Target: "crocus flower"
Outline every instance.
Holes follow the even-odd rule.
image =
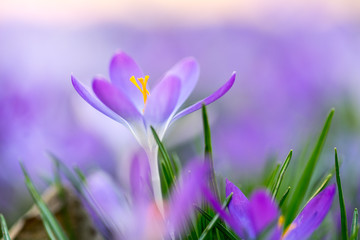
[[[233,195],[228,207],[230,215],[233,219],[233,225],[236,231],[240,237],[247,239],[253,239],[257,236],[270,224],[277,219],[279,215],[279,211],[275,202],[273,202],[270,194],[265,190],[256,190],[253,194],[249,201],[241,191],[241,190],[228,180],[226,180],[226,197],[233,193]]]
[[[319,227],[323,220],[326,216],[331,207],[333,199],[335,194],[336,188],[335,183],[326,188],[316,196],[307,203],[303,209],[295,219],[285,230],[282,235],[282,239],[291,240],[306,239]],[[279,223],[281,223],[283,219],[279,218]]]
[[[155,128],[160,138],[162,138],[167,128],[171,123],[180,118],[201,108],[202,104],[209,104],[221,97],[232,87],[235,79],[235,73],[233,73],[230,79],[220,88],[207,98],[201,100],[178,113],[180,107],[192,92],[197,82],[199,75],[199,66],[195,59],[190,57],[182,60],[170,69],[152,91],[148,89],[148,81],[150,77],[144,74],[135,61],[129,56],[123,52],[118,52],[113,57],[110,64],[110,76],[111,82],[106,81],[103,77],[95,77],[92,86],[94,92],[97,98],[92,95],[83,85],[72,76],[72,83],[77,92],[90,104],[95,108],[106,115],[122,124],[132,131],[139,143],[147,150],[156,144],[152,138],[147,135],[152,135],[150,131],[150,125]]]
[[[161,190],[157,162],[157,145],[152,135],[150,126],[153,126],[161,139],[169,125],[176,120],[201,108],[203,104],[209,104],[221,97],[231,88],[235,80],[235,73],[233,73],[230,79],[220,88],[208,97],[203,99],[179,112],[178,111],[180,107],[188,97],[196,85],[199,75],[199,67],[195,59],[190,57],[182,60],[174,66],[165,74],[160,82],[155,86],[153,90],[149,90],[148,86],[149,76],[144,74],[135,61],[125,53],[120,51],[113,56],[110,65],[110,76],[111,82],[106,81],[103,77],[95,77],[92,86],[93,91],[96,97],[87,90],[85,86],[78,81],[72,75],[72,83],[77,92],[92,106],[109,117],[121,123],[132,132],[139,143],[145,150],[150,160],[151,173],[154,192],[156,200],[161,206]]]
[[[335,184],[329,186],[308,202],[303,209],[291,224],[283,231],[284,216],[279,216],[279,210],[275,202],[273,202],[270,194],[265,190],[257,190],[248,201],[246,197],[241,191],[241,190],[228,180],[226,180],[226,195],[229,196],[232,192],[233,194],[232,198],[228,206],[230,216],[223,212],[220,214],[236,232],[242,239],[254,239],[260,235],[264,230],[277,220],[278,224],[269,235],[269,239],[294,240],[303,239],[307,239],[320,225],[330,209],[335,193]],[[215,206],[217,211],[221,211],[221,207]]]
[[[88,191],[94,201],[93,210],[99,212],[100,219],[112,234],[111,239],[165,239],[174,234],[181,234],[188,218],[190,217],[194,206],[200,199],[202,188],[206,185],[207,167],[199,161],[192,162],[177,183],[177,188],[174,190],[169,198],[164,216],[159,211],[148,192],[151,188],[149,176],[149,167],[147,159],[141,154],[136,154],[132,162],[130,178],[130,197],[108,176],[103,172],[96,172],[87,179],[87,183]]]

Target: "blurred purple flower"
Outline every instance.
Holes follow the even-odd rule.
[[[87,186],[90,193],[96,204],[93,208],[97,211],[101,212],[102,220],[107,226],[115,239],[162,239],[173,234],[181,234],[186,223],[191,215],[194,206],[200,199],[202,190],[206,184],[206,179],[208,168],[202,163],[196,161],[191,163],[186,170],[184,170],[181,178],[177,183],[177,187],[172,193],[168,201],[165,213],[166,214],[162,215],[154,202],[150,193],[151,189],[149,174],[149,167],[146,155],[141,153],[134,156],[132,163],[130,180],[131,184],[131,194],[130,201],[124,191],[112,181],[112,179],[103,172],[96,172],[87,178]]]
[[[252,196],[250,200],[232,183],[228,180],[226,180],[226,195],[229,196],[232,192],[233,194],[232,198],[228,206],[230,216],[224,212],[216,201],[211,201],[215,208],[236,232],[241,238],[248,239],[254,239],[272,223],[278,219],[277,227],[275,227],[269,235],[269,239],[296,240],[307,239],[320,225],[330,209],[335,193],[335,184],[327,187],[307,203],[303,209],[291,224],[283,231],[284,216],[279,216],[279,211],[277,205],[273,202],[270,194],[265,190],[257,190]]]
[[[67,164],[72,166],[76,165],[86,170],[90,167],[101,167],[112,174],[114,174],[113,156],[95,135],[80,127],[72,117],[68,101],[64,101],[64,92],[42,83],[40,87],[36,85],[26,88],[17,82],[15,77],[9,77],[0,82],[0,100],[2,104],[0,111],[0,163],[3,170],[0,176],[0,188],[3,193],[0,199],[0,211],[6,214],[8,219],[16,219],[21,212],[25,210],[31,202],[30,198],[23,183],[23,178],[19,164],[20,160],[26,165],[30,173],[35,176],[34,181],[41,190],[47,186],[45,179],[51,180],[53,172],[53,164],[46,152],[50,152],[56,155]]]
[[[228,180],[226,180],[226,196],[228,196],[233,192],[233,196],[228,206],[229,212],[234,221],[236,227],[236,231],[240,237],[248,239],[253,239],[257,236],[270,224],[277,219],[279,215],[279,211],[276,204],[272,200],[271,195],[265,190],[258,190],[254,193],[249,201],[244,194],[232,183]]]
[[[288,227],[283,233],[283,239],[290,240],[306,239],[319,227],[323,220],[326,216],[331,207],[332,203],[336,190],[335,184],[334,184],[327,187],[316,196],[307,203],[303,209],[295,219]]]

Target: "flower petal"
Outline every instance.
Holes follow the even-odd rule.
[[[140,112],[143,107],[143,97],[141,93],[137,88],[130,80],[131,76],[135,76],[135,79],[145,77],[140,68],[134,60],[129,56],[125,53],[119,50],[113,57],[110,64],[110,78],[112,83],[120,90],[127,95],[128,99],[130,99],[134,104]]]
[[[216,91],[205,99],[201,100],[194,104],[189,107],[188,107],[177,114],[176,113],[175,117],[170,121],[173,122],[180,118],[197,110],[201,108],[203,104],[207,105],[215,101],[221,97],[230,90],[234,83],[236,75],[236,73],[234,72],[230,79],[221,87]]]
[[[108,107],[124,119],[131,124],[131,122],[137,121],[141,119],[142,117],[138,110],[134,105],[123,92],[110,83],[102,79],[96,78],[93,82],[93,90],[97,97]]]
[[[240,236],[243,235],[243,231],[239,231],[240,229],[238,227],[236,220],[223,209],[221,205],[210,190],[206,185],[205,187],[203,187],[202,191],[205,199],[226,223]]]
[[[234,220],[236,223],[236,229],[233,229],[238,233],[240,237],[244,238],[246,236],[245,231],[247,234],[252,231],[252,229],[250,220],[248,216],[249,201],[239,188],[237,187],[231,182],[227,179],[226,180],[226,194],[227,198],[232,192],[234,194],[233,195],[228,207],[230,215],[234,218]]]
[[[331,207],[334,196],[336,189],[334,183],[326,188],[315,197],[307,203],[305,207],[295,219],[291,225],[289,230],[284,235],[286,240],[290,240],[307,239],[319,226],[323,220],[326,216]]]
[[[157,84],[155,88],[149,97],[148,101],[146,105],[145,110],[144,117],[146,120],[147,125],[157,125],[166,122],[169,118],[173,112],[178,100],[181,88],[181,83],[180,79],[176,76],[172,75],[167,75],[169,76],[164,77],[159,84]]]
[[[130,172],[130,181],[133,203],[135,205],[141,204],[143,205],[151,201],[150,200],[152,195],[150,177],[150,168],[147,156],[145,152],[141,149],[134,155],[131,163]]]
[[[259,190],[252,194],[250,201],[248,211],[249,216],[251,220],[252,226],[256,236],[266,229],[272,222],[276,220],[279,214],[278,208],[276,204],[272,199],[271,195],[265,190]]]
[[[124,234],[127,229],[132,223],[132,216],[130,207],[124,194],[119,189],[110,177],[105,173],[101,171],[98,171],[87,177],[87,189],[89,193],[94,204],[92,206],[94,210],[100,213],[101,220],[106,223],[110,228],[111,233],[118,237]]]
[[[206,185],[207,181],[208,167],[207,165],[200,161],[191,161],[190,165],[186,167],[186,170],[184,170],[181,178],[183,181],[181,185],[172,192],[168,215],[167,215],[173,231],[176,233],[181,233],[182,228],[186,226],[186,222],[190,216],[195,205],[200,199],[202,187]]]
[[[179,77],[181,81],[181,90],[178,102],[176,108],[176,110],[182,105],[189,96],[193,90],[197,83],[199,76],[199,72],[200,72],[198,63],[197,62],[193,57],[190,57],[183,59],[170,69],[166,74],[167,75],[174,75]]]
[[[88,91],[84,85],[80,82],[73,76],[71,76],[72,83],[75,89],[83,99],[87,102],[93,107],[102,113],[116,121],[120,122],[121,123],[125,126],[129,128],[130,128],[129,124],[121,117],[115,113],[106,106]]]

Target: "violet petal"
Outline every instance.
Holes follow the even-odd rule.
[[[257,190],[251,197],[248,209],[248,213],[251,220],[252,226],[256,236],[266,229],[270,224],[276,220],[279,214],[278,208],[276,204],[272,199],[271,195],[265,190]]]
[[[99,171],[94,173],[87,177],[87,189],[93,200],[95,204],[94,206],[96,211],[100,211],[102,213],[100,214],[102,221],[109,225],[111,231],[115,236],[119,237],[123,235],[126,228],[131,221],[131,213],[126,198],[113,181],[107,174],[101,171]]]
[[[293,240],[306,239],[311,236],[311,235],[320,225],[330,209],[332,204],[336,189],[335,184],[331,184],[333,185],[328,186],[310,201],[306,205],[290,226],[290,230],[286,233],[284,239],[289,240]]]
[[[133,102],[133,103],[140,112],[143,107],[144,103],[143,102],[143,97],[141,92],[137,88],[130,80],[133,75],[136,79],[139,78],[143,78],[144,75],[140,68],[137,64],[130,56],[123,52],[119,50],[113,57],[110,64],[110,78],[112,83],[119,89],[126,94],[129,100]]]
[[[110,83],[102,79],[94,79],[93,84],[93,90],[97,97],[108,107],[120,116],[130,124],[137,121],[141,120],[142,116],[134,105],[123,92]]]
[[[226,196],[229,196],[231,192],[233,195],[228,207],[230,215],[234,218],[234,220],[236,223],[236,231],[239,235],[239,236],[243,238],[248,234],[253,232],[248,214],[248,210],[250,202],[249,201],[246,197],[241,191],[240,189],[227,179],[226,180]]]
[[[80,82],[73,76],[71,76],[72,83],[75,89],[83,99],[87,102],[93,107],[102,113],[116,121],[122,124],[126,127],[130,129],[132,132],[132,130],[129,124],[121,117],[106,106],[88,91],[84,85]]]
[[[218,99],[228,92],[233,85],[235,80],[236,74],[235,72],[234,72],[231,77],[225,84],[212,94],[211,95],[207,97],[188,107],[177,114],[174,117],[171,122],[173,122],[180,118],[197,110],[201,108],[203,104],[207,105],[210,104]]]
[[[223,209],[221,205],[217,200],[213,194],[207,186],[203,186],[202,191],[203,195],[206,200],[225,222],[240,236],[244,235],[243,234],[243,231],[238,231],[240,230],[234,218],[230,215],[224,210]]]
[[[160,123],[166,122],[170,116],[173,112],[178,100],[181,88],[181,83],[180,79],[176,76],[172,75],[168,75],[159,83],[157,84],[155,88],[152,92],[148,99],[145,109],[144,117],[146,120],[147,125],[156,125]]]
[[[183,59],[180,61],[169,70],[166,74],[167,75],[174,75],[180,78],[181,82],[181,90],[178,102],[175,109],[177,110],[186,100],[189,96],[193,90],[197,83],[199,76],[199,72],[200,72],[198,63],[197,62],[193,57],[190,57]]]
[[[181,179],[182,179],[182,183],[172,192],[168,215],[168,218],[172,228],[176,233],[180,233],[183,227],[186,226],[186,221],[190,216],[195,205],[200,199],[202,187],[206,184],[208,169],[207,165],[204,165],[204,163],[199,161],[191,161],[190,165],[184,169]]]

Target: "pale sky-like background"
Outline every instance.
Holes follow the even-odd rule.
[[[135,27],[143,28],[156,27],[160,25],[171,26],[178,25],[187,27],[192,26],[236,23],[240,21],[254,24],[263,27],[271,27],[272,23],[276,24],[279,21],[285,21],[287,16],[292,17],[297,15],[326,16],[326,20],[325,24],[331,24],[332,21],[350,21],[358,18],[360,11],[360,2],[356,0],[349,0],[345,1],[337,0],[330,1],[326,0],[302,0],[293,1],[275,0],[271,1],[259,0],[252,1],[240,0],[197,0],[193,1],[189,0],[159,0],[147,1],[143,0],[121,1],[112,0],[94,1],[79,0],[75,1],[69,0],[55,0],[51,1],[41,0],[35,0],[31,1],[23,0],[0,0],[0,23],[13,22],[25,22],[33,24],[46,25],[52,25],[56,24],[75,27],[102,22],[120,22]],[[278,12],[282,12],[282,19],[277,19]]]

